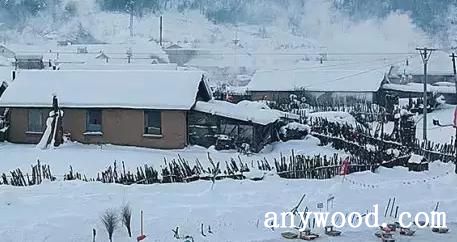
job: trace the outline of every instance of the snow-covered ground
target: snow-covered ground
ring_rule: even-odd
[[[374,204],[379,204],[382,211],[389,197],[396,197],[400,210],[414,213],[420,211],[431,211],[437,201],[441,202],[440,211],[446,211],[452,232],[446,235],[431,234],[430,229],[419,230],[413,241],[427,242],[437,239],[450,242],[455,240],[457,210],[454,205],[457,200],[457,177],[453,175],[444,175],[451,167],[437,162],[428,173],[410,173],[403,169],[381,169],[377,174],[365,173],[350,175],[344,183],[341,177],[323,181],[311,180],[286,180],[275,177],[268,177],[261,182],[225,180],[218,181],[211,190],[211,182],[202,181],[186,184],[144,185],[123,186],[111,184],[87,183],[75,181],[46,183],[39,186],[21,188],[6,186],[0,188],[0,211],[4,219],[0,220],[0,236],[3,241],[91,241],[92,228],[97,229],[97,241],[106,241],[107,237],[99,216],[108,208],[118,209],[124,204],[129,203],[133,209],[133,235],[139,235],[139,212],[144,209],[145,223],[145,231],[148,237],[146,241],[176,241],[171,230],[179,226],[181,235],[192,235],[196,241],[281,241],[280,230],[272,231],[263,227],[264,213],[270,211],[289,211],[297,202],[303,193],[307,194],[303,205],[314,209],[317,203],[324,202],[331,193],[335,196],[334,211],[350,212],[355,211],[364,212],[371,209]],[[341,238],[329,238],[324,236],[320,241],[377,241],[371,229],[346,229]],[[114,241],[135,241],[128,238],[124,227],[120,227],[114,234]],[[203,222],[205,228],[210,225],[213,232],[205,237],[200,235],[200,226]],[[356,181],[377,186],[375,188],[365,188],[359,185],[354,185],[347,181]],[[407,181],[416,182],[409,185],[403,183]],[[431,180],[432,176],[439,176],[439,179]],[[412,241],[404,238],[396,241]]]
[[[457,210],[453,205],[457,200],[457,176],[453,174],[453,165],[436,162],[431,165],[430,171],[421,173],[408,172],[405,168],[386,169],[381,167],[377,173],[366,172],[349,175],[344,182],[340,176],[329,180],[288,180],[269,175],[262,181],[218,180],[211,190],[211,182],[201,181],[185,184],[135,185],[127,186],[94,182],[66,181],[47,182],[38,186],[24,187],[0,186],[0,213],[2,217],[0,221],[0,241],[91,241],[92,229],[97,229],[97,241],[106,241],[107,237],[100,219],[105,210],[111,208],[118,209],[127,202],[133,208],[133,236],[139,235],[139,212],[144,209],[146,241],[176,241],[171,230],[179,226],[181,235],[191,235],[198,241],[283,241],[279,230],[272,231],[263,227],[264,213],[271,211],[277,212],[288,211],[297,203],[303,193],[307,194],[301,209],[307,206],[313,211],[318,211],[315,204],[326,201],[330,194],[335,196],[333,211],[349,212],[353,211],[364,212],[371,209],[374,204],[379,204],[382,215],[388,199],[396,197],[399,210],[414,213],[421,211],[431,212],[436,203],[440,201],[440,211],[446,211],[452,233],[445,235],[434,234],[428,229],[419,230],[413,240],[397,237],[399,241],[455,241]],[[67,144],[57,149],[41,150],[31,145],[0,144],[1,161],[0,171],[5,172],[15,168],[28,169],[37,158],[43,163],[50,164],[53,172],[57,175],[67,172],[70,165],[77,171],[93,176],[116,160],[125,162],[127,169],[146,164],[151,165],[162,164],[164,157],[171,159],[180,156],[191,161],[197,158],[205,162],[208,152],[214,160],[220,161],[239,156],[245,161],[265,158],[270,159],[279,157],[280,153],[289,154],[293,148],[296,153],[312,155],[317,154],[332,154],[337,151],[331,148],[317,146],[318,141],[311,137],[303,141],[294,141],[273,144],[258,155],[243,156],[235,152],[223,152],[197,147],[191,147],[181,150],[158,150],[128,147]],[[318,241],[377,241],[373,230],[367,228],[353,229],[343,228],[343,236],[339,238],[322,237]],[[125,228],[121,227],[114,232],[114,241],[135,241],[128,238]],[[202,222],[205,227],[210,226],[213,233],[204,237],[199,233]]]
[[[449,144],[455,137],[455,129],[451,125],[453,121],[454,113],[456,107],[457,106],[453,105],[444,104],[439,106],[439,108],[428,114],[427,119],[427,130],[428,140],[442,144],[447,143]],[[417,114],[414,118],[416,122],[416,138],[423,140],[423,115]],[[387,122],[384,126],[384,133],[389,135],[393,132],[394,126],[394,122]],[[446,127],[442,127],[433,125],[433,120],[439,120],[441,125],[447,125]],[[379,124],[378,122],[371,123],[372,132],[374,132]]]
[[[162,150],[133,147],[128,147],[109,145],[86,145],[75,143],[68,143],[56,149],[41,150],[32,145],[15,144],[7,143],[0,143],[0,153],[2,157],[0,164],[0,172],[7,172],[14,169],[19,168],[28,170],[31,164],[35,164],[37,160],[50,165],[54,174],[58,176],[68,172],[70,164],[75,171],[95,177],[97,173],[103,170],[114,163],[114,161],[120,162],[124,161],[127,170],[136,170],[136,167],[145,165],[154,166],[157,170],[163,163],[165,158],[169,160],[178,158],[178,155],[187,160],[192,164],[198,159],[203,165],[208,164],[208,153],[213,160],[222,162],[229,161],[231,157],[237,160],[239,156],[243,162],[248,163],[266,158],[273,166],[273,158],[279,158],[281,153],[285,156],[290,155],[293,149],[295,154],[318,155],[332,155],[335,153],[344,154],[332,148],[328,147],[318,147],[319,140],[313,136],[301,141],[290,141],[283,143],[277,143],[266,146],[261,153],[247,156],[233,151],[218,151],[212,148],[208,149],[196,146],[178,150]]]
[[[455,106],[451,105],[441,105],[439,109],[432,112],[428,114],[427,119],[427,131],[428,139],[435,142],[444,143],[450,143],[451,139],[455,137],[456,132],[452,126],[446,127],[433,126],[433,119],[439,120],[441,124],[446,125],[452,124],[453,122]],[[423,115],[418,115],[416,118],[417,126],[416,138],[423,139]]]

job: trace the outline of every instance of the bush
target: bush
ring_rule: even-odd
[[[132,214],[130,206],[127,203],[126,205],[122,207],[121,215],[123,224],[126,228],[130,238],[131,236],[132,238],[131,229],[131,214]]]
[[[112,236],[116,228],[117,228],[119,219],[118,218],[115,211],[111,209],[109,209],[105,211],[106,212],[102,215],[101,219],[104,225],[109,237],[109,241],[112,242]]]

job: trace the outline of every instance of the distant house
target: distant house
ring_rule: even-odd
[[[183,48],[179,45],[177,44],[173,44],[164,49],[165,52],[168,56],[170,62],[178,64],[180,66],[182,66],[200,52],[196,49],[188,48]]]
[[[212,98],[200,71],[153,71],[127,70],[115,71],[108,71],[22,71],[6,90],[0,100],[0,108],[9,107],[9,118],[10,126],[8,140],[15,143],[38,143],[45,129],[46,118],[51,108],[53,95],[58,95],[59,105],[64,110],[63,126],[65,134],[72,140],[84,143],[105,143],[167,149],[182,148],[187,145],[187,113],[198,100],[207,101]]]
[[[412,82],[419,83],[423,83],[424,71],[423,61],[419,55],[416,55],[400,63],[393,65],[389,71],[388,74],[390,81],[395,84],[403,84]],[[454,82],[452,60],[449,56],[450,53],[448,53],[441,51],[434,51],[431,55],[428,63],[427,72],[427,79],[428,83],[432,84],[440,82]]]
[[[16,55],[15,58],[15,67],[18,69],[44,69],[45,65],[44,66],[43,56],[41,55]]]
[[[60,108],[64,111],[63,122],[64,134],[74,141],[91,144],[112,144],[167,149],[183,148],[188,145],[210,146],[220,144],[220,137],[227,137],[223,141],[231,140],[238,145],[248,144],[252,151],[258,151],[266,144],[277,140],[281,121],[294,120],[299,119],[295,115],[256,106],[261,104],[247,103],[234,105],[226,102],[214,101],[201,71],[151,70],[78,70],[38,71],[20,71],[0,98],[0,108],[10,108],[7,119],[9,124],[8,141],[15,143],[38,143],[45,129],[46,118],[51,108],[53,94],[58,97]]]
[[[424,66],[421,57],[417,55],[415,58],[411,58],[393,66],[388,73],[390,84],[382,86],[386,92],[405,98],[423,97]],[[445,97],[446,103],[453,104],[457,104],[457,101],[455,93],[455,82],[452,61],[448,53],[441,51],[436,51],[431,54],[430,60],[427,66],[427,83],[430,84],[428,88],[431,96],[434,93],[442,95]]]
[[[288,100],[291,94],[298,95],[303,95],[309,99],[313,99],[316,104],[333,103],[345,103],[347,104],[361,102],[374,102],[382,83],[388,80],[382,71],[341,70],[329,69],[323,69],[321,70],[297,70],[287,71],[283,70],[261,71],[256,72],[247,87],[247,91],[251,96],[251,100],[267,100],[271,101]]]

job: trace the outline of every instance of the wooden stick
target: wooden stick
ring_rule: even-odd
[[[390,217],[392,217],[393,209],[395,205],[396,198],[394,197],[392,204],[390,213]]]
[[[391,198],[389,198],[388,204],[385,210],[384,218],[385,217],[387,216],[387,213],[389,209],[391,201]]]
[[[145,235],[143,233],[143,210],[141,210],[141,235]]]

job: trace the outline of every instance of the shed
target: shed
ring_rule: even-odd
[[[250,151],[259,152],[266,144],[279,140],[279,130],[282,123],[300,119],[297,115],[284,112],[277,110],[269,109],[265,104],[248,101],[242,101],[237,104],[222,101],[212,100],[208,102],[198,101],[189,116],[189,140],[190,144],[199,145],[207,147],[215,144],[218,149],[220,142],[228,144],[229,148],[246,148],[246,143],[249,147]]]
[[[429,170],[429,163],[427,160],[427,159],[420,155],[414,154],[412,154],[408,161],[408,170],[410,171],[414,171],[419,172]]]
[[[44,69],[45,66],[43,60],[43,56],[41,55],[16,55],[15,58],[15,67],[18,69]]]

